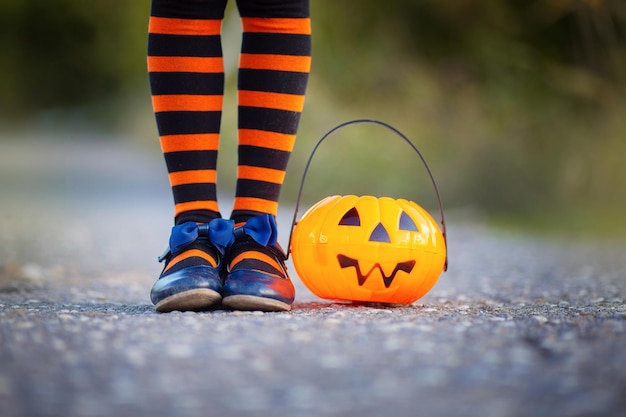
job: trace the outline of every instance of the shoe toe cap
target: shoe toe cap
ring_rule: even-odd
[[[156,281],[151,290],[151,301],[155,304],[164,299],[170,296],[187,291],[199,289],[209,289],[217,292],[221,292],[221,280],[218,271],[214,268],[202,265],[186,268],[162,277]]]
[[[258,271],[244,270],[237,270],[231,272],[227,277],[224,285],[223,292],[224,297],[239,295],[244,295],[257,297],[270,298],[289,304],[293,303],[295,296],[295,289],[290,279],[278,277]]]

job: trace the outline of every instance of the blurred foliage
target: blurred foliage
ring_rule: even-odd
[[[621,160],[626,153],[626,123],[623,116],[626,105],[626,2],[619,0],[524,0],[503,2],[495,0],[419,1],[387,0],[383,8],[376,0],[336,2],[331,9],[314,2],[320,13],[315,34],[317,56],[326,68],[317,66],[334,97],[357,116],[363,114],[387,120],[411,136],[426,155],[443,190],[444,201],[453,206],[471,205],[492,215],[505,213],[530,218],[550,219],[557,223],[564,218],[563,211],[578,219],[610,215],[616,222],[601,227],[626,231],[625,223],[615,215],[626,207],[626,169]],[[399,145],[398,153],[385,165],[395,172],[414,174],[417,161]],[[392,182],[368,172],[369,165],[361,165],[367,187],[380,194],[393,192],[401,180]],[[412,179],[399,193],[406,195],[415,186]],[[384,135],[385,148],[376,150],[381,155],[392,152]],[[338,180],[328,173],[325,183],[333,184]],[[345,166],[345,159],[337,158],[337,162]],[[429,185],[420,181],[418,189]],[[421,194],[416,198],[432,199]]]
[[[332,126],[351,118],[371,117],[389,122],[411,137],[429,161],[448,207],[473,206],[494,216],[509,213],[537,218],[529,213],[595,213],[621,213],[626,206],[626,168],[622,161],[626,151],[626,4],[623,0],[386,0],[382,6],[379,0],[311,0],[314,29],[314,66],[297,148],[289,169],[300,174],[315,141]],[[0,121],[21,120],[25,123],[43,111],[95,107],[94,114],[106,114],[120,127],[132,118],[156,144],[145,71],[145,50],[149,0],[55,0],[13,0],[0,4]],[[390,134],[375,127],[352,127],[319,153],[320,164],[313,164],[308,189],[313,199],[337,191],[401,196],[432,201],[426,190],[429,185],[418,159],[401,144],[390,143]],[[298,174],[288,177],[285,194],[293,197],[299,183]],[[225,152],[232,152],[232,132],[225,132]],[[234,115],[225,110],[225,130],[232,128]],[[232,22],[235,8],[230,1],[229,15]],[[228,88],[234,89],[232,73]]]
[[[3,119],[27,116],[36,111],[57,107],[75,106],[120,92],[134,82],[146,82],[140,78],[145,77],[145,33],[147,28],[149,0],[122,1],[118,0],[101,1],[69,0],[13,0],[0,3],[0,48],[2,55],[0,66],[0,114]]]

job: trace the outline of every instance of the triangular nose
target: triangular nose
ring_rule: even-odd
[[[391,243],[389,235],[382,223],[379,223],[373,231],[371,235],[370,236],[369,241]]]

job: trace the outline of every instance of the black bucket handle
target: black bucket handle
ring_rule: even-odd
[[[324,135],[316,144],[308,159],[302,176],[293,217],[291,227],[286,256],[288,258],[291,251],[291,246],[293,234],[297,221],[298,214],[306,176],[313,158],[317,150],[323,141],[334,132],[346,126],[358,124],[373,124],[385,127],[398,135],[415,151],[420,158],[429,176],[434,189],[439,208],[443,238],[446,246],[446,257],[443,270],[446,271],[448,266],[448,258],[447,237],[443,207],[440,196],[439,190],[431,170],[422,154],[409,138],[393,126],[381,121],[373,119],[357,119],[341,123],[333,128]]]

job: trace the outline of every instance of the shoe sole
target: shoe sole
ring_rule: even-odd
[[[287,311],[291,311],[291,305],[274,299],[247,295],[233,295],[224,298],[222,301],[222,305],[227,308],[234,310],[253,311],[259,311],[272,312]]]
[[[175,294],[160,301],[155,305],[155,310],[160,313],[175,311],[200,311],[209,310],[219,305],[222,296],[216,291],[209,289],[194,289],[191,290]]]

